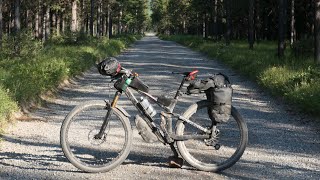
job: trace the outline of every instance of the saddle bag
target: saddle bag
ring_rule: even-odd
[[[188,86],[187,91],[190,94],[205,92],[208,101],[212,102],[212,106],[208,107],[208,114],[211,120],[215,122],[220,123],[226,122],[229,120],[231,113],[232,96],[233,90],[231,86],[231,84],[227,76],[221,73],[217,74],[216,74],[209,78],[204,80],[197,81],[192,83]]]

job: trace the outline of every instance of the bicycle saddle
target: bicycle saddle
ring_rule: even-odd
[[[180,74],[184,75],[186,81],[187,80],[188,81],[196,79],[197,73],[200,71],[196,70],[193,70],[195,71],[187,72],[172,72],[172,74]]]
[[[186,76],[191,76],[196,74],[200,71],[197,70],[193,70],[195,71],[183,72],[172,72],[172,74],[180,74]]]

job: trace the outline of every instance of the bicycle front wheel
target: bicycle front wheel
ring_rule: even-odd
[[[248,140],[248,130],[245,122],[235,108],[233,106],[232,109],[231,116],[229,121],[225,123],[219,123],[215,124],[209,117],[207,108],[210,106],[210,102],[206,101],[201,101],[190,106],[183,115],[186,118],[204,127],[209,129],[214,126],[217,129],[211,133],[215,133],[213,138],[208,141],[210,139],[191,139],[184,141],[177,141],[177,147],[180,154],[190,165],[200,170],[207,171],[218,172],[230,167],[238,161],[242,155],[246,147]],[[188,124],[182,121],[178,121],[176,127],[176,135],[192,135],[203,134],[203,132]]]
[[[94,136],[98,134],[103,123],[108,110],[104,101],[89,101],[75,107],[66,117],[62,125],[60,135],[60,140],[63,152],[67,158],[73,165],[82,170],[88,172],[106,172],[120,165],[126,158],[129,154],[132,142],[132,130],[128,118],[116,108],[114,108],[110,117],[105,131],[102,138],[98,139]]]

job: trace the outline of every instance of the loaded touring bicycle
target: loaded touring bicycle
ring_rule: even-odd
[[[183,76],[181,83],[173,97],[161,96],[154,96],[149,93],[149,87],[141,81],[137,73],[126,69],[114,58],[109,58],[96,65],[101,75],[109,76],[115,81],[114,86],[116,92],[112,100],[95,100],[84,102],[74,108],[66,117],[61,127],[60,138],[62,149],[68,160],[76,167],[86,172],[107,172],[120,165],[127,157],[131,150],[133,133],[129,118],[134,117],[137,130],[146,142],[153,142],[158,141],[170,146],[174,156],[169,157],[169,167],[181,167],[184,161],[198,170],[217,172],[233,166],[241,157],[246,147],[248,140],[248,130],[245,122],[237,110],[232,105],[232,89],[228,78],[222,74],[218,74],[203,80],[196,80],[198,71],[182,72],[172,72]],[[207,100],[199,100],[190,106],[181,114],[175,112],[175,107],[182,95],[191,95],[205,92]],[[118,105],[119,98],[123,95],[127,96],[139,113],[135,116],[130,116],[125,109]],[[163,111],[157,113],[152,105],[158,105]],[[182,91],[185,83],[190,83],[186,91]],[[160,115],[160,122],[153,120]],[[134,96],[138,93],[139,97]]]

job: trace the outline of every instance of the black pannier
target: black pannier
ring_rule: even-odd
[[[98,70],[100,74],[113,77],[117,75],[121,69],[121,65],[116,58],[112,57],[110,57],[100,62],[97,66]]]
[[[129,85],[129,87],[142,91],[148,93],[149,91],[149,87],[141,81],[138,77],[134,77]],[[118,79],[114,85],[114,87],[118,90],[122,91],[123,85],[124,87],[125,82],[127,79],[127,77],[125,76],[121,77],[123,78]]]
[[[232,94],[233,90],[229,81],[228,77],[223,74],[219,73],[220,74],[216,74],[209,78],[204,80],[196,81],[192,83],[188,86],[187,91],[190,94],[205,92],[208,101],[212,102],[212,106],[208,108],[208,112],[210,119],[216,122],[226,122],[229,120],[231,113]]]

